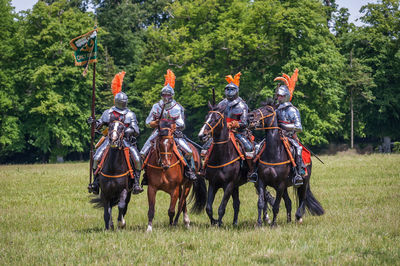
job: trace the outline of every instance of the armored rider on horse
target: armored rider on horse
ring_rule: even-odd
[[[248,107],[246,103],[239,95],[239,89],[240,79],[241,73],[239,72],[233,77],[229,75],[225,77],[228,83],[225,88],[225,96],[227,97],[218,103],[218,107],[223,108],[224,110],[224,115],[227,121],[227,127],[233,132],[236,139],[239,140],[243,147],[245,152],[246,158],[250,167],[251,163],[250,162],[254,155],[254,148],[252,143],[249,138],[249,135],[247,130],[248,122]],[[210,139],[203,145],[202,156],[206,153],[212,143],[212,139]]]
[[[278,119],[278,125],[282,130],[282,134],[285,136],[295,149],[295,161],[296,167],[294,167],[293,184],[296,187],[303,185],[303,177],[305,174],[305,166],[302,159],[302,148],[296,135],[302,131],[302,125],[299,111],[291,102],[298,74],[298,70],[297,68],[291,78],[286,74],[284,74],[280,77],[275,78],[274,81],[281,81],[284,83],[279,86],[276,91],[275,96],[278,106],[275,111]],[[250,177],[253,182],[257,179],[257,168],[256,166]],[[256,154],[259,153],[261,148],[264,144],[265,138],[256,147]]]
[[[128,99],[126,94],[121,91],[122,87],[122,84],[125,72],[123,71],[117,74],[116,74],[112,82],[112,90],[114,97],[114,106],[104,111],[101,117],[96,122],[95,128],[99,131],[103,126],[107,126],[113,121],[117,120],[123,123],[126,128],[124,132],[123,146],[129,148],[130,161],[131,159],[134,164],[134,183],[132,193],[137,194],[143,192],[143,188],[139,186],[140,173],[142,169],[142,161],[136,146],[136,137],[138,137],[140,133],[135,113],[128,108],[127,109]],[[108,137],[104,136],[99,142],[103,141],[96,151],[94,157],[93,169],[95,173],[93,183],[89,184],[88,189],[90,193],[98,194],[99,192],[98,166],[110,141]],[[89,117],[88,121],[89,125],[93,122],[92,117]]]
[[[184,108],[176,101],[174,99],[175,74],[168,68],[165,78],[164,86],[161,90],[161,100],[154,104],[146,120],[146,125],[151,128],[155,129],[145,143],[140,152],[143,159],[146,158],[154,144],[154,141],[159,134],[159,130],[157,128],[161,119],[165,119],[175,123],[176,127],[174,134],[174,140],[181,152],[182,152],[187,163],[184,171],[185,177],[192,181],[196,180],[197,178],[195,174],[195,166],[192,149],[190,148],[185,139],[182,132],[185,128]],[[145,175],[142,184],[146,185],[147,180]]]

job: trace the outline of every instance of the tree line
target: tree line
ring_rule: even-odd
[[[255,109],[268,97],[273,96],[277,84],[272,80],[283,73],[291,74],[295,68],[299,68],[299,76],[292,102],[300,111],[304,130],[300,137],[308,146],[321,147],[331,142],[353,142],[353,138],[379,141],[385,137],[399,141],[400,107],[400,0],[382,0],[375,4],[367,4],[361,8],[363,27],[350,23],[348,9],[338,7],[335,1],[303,0],[182,0],[178,1],[166,0],[39,0],[31,10],[16,13],[8,0],[0,0],[0,163],[54,161],[58,158],[88,159],[90,135],[86,120],[90,115],[92,66],[87,77],[82,76],[83,68],[75,67],[69,40],[91,30],[96,22],[98,29],[98,63],[96,69],[96,116],[112,105],[111,82],[114,74],[122,70],[126,71],[123,88],[129,97],[129,106],[137,115],[142,132],[139,143],[143,144],[150,132],[143,124],[153,103],[159,100],[166,70],[171,68],[176,76],[176,100],[185,107],[187,128],[185,133],[197,141],[196,135],[208,110],[207,103],[212,97],[214,87],[218,101],[224,98],[225,76],[242,72],[240,83],[240,96],[247,101],[250,109]]]

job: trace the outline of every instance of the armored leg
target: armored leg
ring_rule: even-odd
[[[187,178],[192,181],[195,181],[197,178],[195,174],[195,167],[193,155],[192,151],[190,147],[183,138],[174,138],[179,148],[184,151],[185,155],[186,165],[184,171],[186,179]]]
[[[97,170],[98,164],[101,160],[103,156],[104,152],[106,148],[109,143],[109,139],[107,137],[100,147],[96,150],[93,160],[93,174]],[[88,185],[88,192],[96,195],[99,194],[99,186],[100,188],[99,179],[98,173],[97,175],[94,175],[94,178],[92,183]]]
[[[250,170],[248,176],[248,181],[253,183],[257,182],[258,176],[258,164],[259,164],[258,160],[254,163],[253,169]],[[255,156],[258,156],[259,152],[260,152],[263,145],[264,145],[265,140],[264,138],[261,142],[255,145]]]
[[[296,162],[296,166],[294,170],[294,174],[292,182],[293,182],[293,186],[298,187],[302,185],[303,185],[303,177],[301,176],[304,176],[305,172],[302,160],[302,148],[298,143],[297,141],[290,138],[288,138],[289,140],[295,148],[296,150],[296,154],[295,158]]]

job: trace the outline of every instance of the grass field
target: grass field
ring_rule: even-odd
[[[255,228],[257,213],[257,198],[254,187],[250,184],[242,186],[240,190],[241,208],[238,228],[232,226],[233,213],[231,200],[224,218],[224,228],[211,227],[206,214],[190,215],[191,227],[186,230],[181,219],[179,226],[172,228],[168,226],[167,212],[169,197],[161,191],[157,196],[153,233],[146,233],[147,221],[147,197],[145,193],[133,197],[126,217],[127,229],[110,232],[104,231],[103,212],[91,206],[86,188],[88,180],[88,163],[77,163],[34,165],[14,165],[0,166],[0,265],[63,264],[105,264],[109,265],[130,264],[185,264],[189,265],[232,264],[350,264],[388,265],[400,264],[400,155],[368,155],[364,156],[344,154],[333,156],[323,156],[324,166],[315,159],[310,188],[327,212],[318,218],[307,214],[302,225],[286,223],[285,209],[282,202],[277,229],[271,229],[267,226]],[[215,213],[221,197],[221,190],[214,205]],[[118,210],[114,208],[114,222]],[[293,192],[290,188],[290,197],[294,199]]]

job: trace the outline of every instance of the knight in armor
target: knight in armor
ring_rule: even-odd
[[[277,89],[275,94],[275,98],[277,102],[278,106],[276,110],[278,121],[278,126],[282,129],[282,133],[286,136],[288,140],[295,149],[295,160],[296,166],[294,169],[294,173],[292,182],[295,187],[297,187],[303,184],[303,177],[305,173],[305,166],[302,159],[302,147],[299,143],[297,133],[300,133],[302,131],[302,127],[300,115],[299,111],[291,102],[298,74],[298,70],[297,68],[291,78],[287,74],[283,74],[283,76],[275,78],[274,81],[278,80],[284,82]],[[253,173],[251,178],[254,178],[255,173]],[[262,147],[262,141],[260,146],[258,150]]]
[[[145,143],[140,152],[142,158],[146,158],[155,143],[155,140],[159,133],[158,129],[159,121],[162,119],[166,119],[175,123],[176,127],[174,134],[174,140],[177,146],[182,153],[186,161],[185,171],[185,177],[192,181],[196,180],[197,178],[195,174],[195,164],[192,150],[185,139],[182,132],[185,128],[184,108],[179,103],[174,100],[175,75],[169,68],[165,77],[165,82],[160,94],[162,99],[158,102],[154,104],[146,120],[146,126],[155,129]],[[146,184],[145,176],[142,184]]]
[[[246,103],[239,95],[239,86],[241,73],[239,71],[234,77],[233,79],[231,75],[225,76],[228,83],[225,88],[225,96],[227,97],[220,102],[219,101],[218,106],[222,107],[223,105],[225,108],[224,115],[226,118],[228,128],[233,131],[235,136],[243,145],[245,152],[246,158],[249,164],[254,155],[254,148],[252,142],[249,140],[247,131],[248,121],[248,107]],[[210,138],[203,147],[202,156],[208,150],[211,144],[212,140]]]
[[[134,165],[134,183],[132,193],[137,194],[143,192],[143,188],[139,185],[140,173],[142,169],[142,160],[136,146],[136,139],[140,133],[135,113],[128,108],[127,109],[128,99],[126,94],[121,91],[123,79],[125,72],[123,71],[117,74],[116,74],[112,82],[112,91],[114,95],[114,106],[104,111],[101,117],[96,121],[95,128],[99,131],[104,126],[108,126],[112,121],[118,120],[125,124],[126,128],[124,132],[124,136],[123,143],[124,147],[129,147],[130,154],[130,158]],[[94,156],[93,170],[96,170],[109,143],[109,137],[104,135],[102,144],[97,149]],[[89,184],[88,190],[95,194],[99,194],[99,182],[98,175],[95,175],[93,183]],[[92,116],[87,120],[90,125],[93,121]]]

